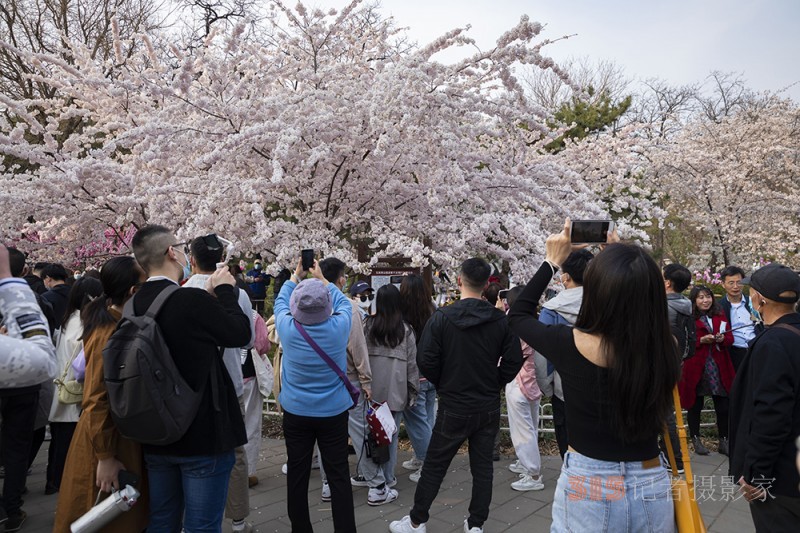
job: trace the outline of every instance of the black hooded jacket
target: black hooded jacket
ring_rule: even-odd
[[[458,413],[468,414],[493,411],[500,408],[500,389],[514,378],[522,366],[522,356],[519,338],[511,331],[505,314],[484,300],[469,298],[437,310],[425,326],[417,357],[419,371],[436,387],[442,408]]]

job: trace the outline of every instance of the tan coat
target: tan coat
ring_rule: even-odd
[[[98,459],[115,457],[125,465],[125,470],[141,476],[137,489],[142,493],[139,500],[133,507],[105,527],[102,531],[120,533],[143,531],[147,525],[149,506],[149,495],[147,489],[147,477],[140,445],[119,435],[115,427],[109,411],[107,392],[103,380],[103,364],[102,351],[115,328],[114,324],[95,330],[84,342],[86,369],[82,410],[68,453],[59,495],[53,532],[68,533],[70,524],[88,511],[94,504],[99,490],[95,483]],[[119,314],[111,310],[115,318],[119,321]]]

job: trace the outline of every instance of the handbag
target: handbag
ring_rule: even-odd
[[[678,533],[706,533],[706,528],[695,497],[694,485],[686,434],[677,385],[673,390],[673,399],[676,415],[676,427],[684,460],[685,480],[678,475],[677,463],[669,434],[665,427],[663,436],[667,449],[670,464],[673,474],[672,485],[672,492],[676,524]]]
[[[83,353],[83,348],[81,343],[76,347],[75,352],[70,360],[66,365],[60,378],[53,379],[57,389],[57,398],[60,403],[69,405],[81,403],[83,398],[83,383],[73,379],[68,380],[67,376],[72,365],[79,353]]]
[[[294,320],[294,324],[301,335],[335,373],[336,373],[347,389],[353,402],[351,409],[354,408],[358,403],[360,391],[354,387],[350,381],[344,373],[310,336],[303,327],[297,320]]]

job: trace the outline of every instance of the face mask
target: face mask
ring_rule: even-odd
[[[185,265],[181,265],[183,270],[182,269],[182,274],[181,281],[184,280],[188,279],[191,275],[191,271],[190,262],[188,256],[185,252],[182,252],[184,256],[186,262]]]
[[[357,303],[360,308],[365,309],[369,309],[371,306],[372,301],[368,300],[364,301],[358,300]]]
[[[262,269],[262,265],[260,264],[256,264],[254,267],[255,270],[260,270]]]

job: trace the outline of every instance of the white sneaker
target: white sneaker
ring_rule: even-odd
[[[419,482],[421,476],[422,468],[421,468],[416,471],[410,474],[409,477],[410,481],[417,483]]]
[[[370,487],[367,504],[371,506],[378,506],[395,501],[398,497],[398,491],[392,488],[384,487],[383,489],[371,488]]]
[[[323,482],[321,494],[321,500],[324,502],[330,502],[331,500],[331,491],[328,483],[327,482]]]
[[[311,469],[320,469],[320,459],[318,455],[313,455],[312,460]]]
[[[288,471],[287,463],[284,463],[281,468],[281,471],[283,475],[287,475]]]
[[[417,528],[413,527],[410,516],[406,515],[401,520],[397,521],[392,521],[389,526],[390,532],[395,533],[426,533],[426,525],[423,523],[416,527]]]
[[[527,470],[523,467],[519,460],[518,460],[509,465],[508,468],[511,472],[518,474],[526,474]]]
[[[394,478],[394,479],[388,482],[386,482],[386,486],[390,488],[391,488],[397,485],[397,478]]]
[[[424,463],[415,457],[410,458],[412,459],[406,461],[402,463],[402,468],[409,470],[419,470]]]
[[[520,479],[510,485],[512,489],[518,491],[535,491],[544,489],[544,484],[541,475],[535,477],[528,474],[520,474]]]
[[[242,524],[238,524],[236,525],[232,524],[232,529],[230,530],[234,533],[253,533],[254,527],[252,523],[244,521]]]
[[[464,532],[467,533],[483,533],[483,528],[481,527],[475,527],[469,528],[468,524],[468,520],[465,519],[464,524]]]

